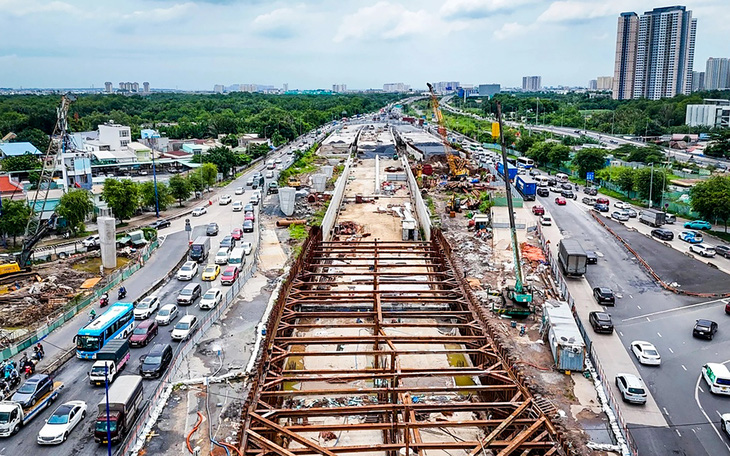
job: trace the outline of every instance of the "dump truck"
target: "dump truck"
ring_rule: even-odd
[[[129,431],[140,412],[143,398],[143,390],[142,377],[138,375],[119,376],[113,385],[108,388],[108,404],[105,397],[98,403],[98,414],[94,429],[94,438],[97,443],[106,444],[110,441],[114,443],[121,441]]]
[[[584,275],[586,271],[587,259],[587,255],[579,242],[574,239],[562,239],[559,244],[559,252],[558,257],[561,268],[565,275],[568,276],[579,277]]]
[[[664,212],[648,209],[642,211],[639,217],[640,222],[654,227],[658,227],[665,224],[665,214]]]
[[[23,409],[20,403],[12,401],[4,401],[0,402],[0,437],[8,437],[17,433],[19,429],[40,414],[40,412],[53,403],[65,385],[61,382],[54,382],[51,390],[42,397],[32,406]]]
[[[110,341],[100,350],[96,353],[96,362],[93,364],[89,374],[89,380],[91,385],[101,386],[105,384],[105,370],[109,383],[111,384],[126,364],[130,358],[130,354],[129,343],[127,339],[115,339]]]

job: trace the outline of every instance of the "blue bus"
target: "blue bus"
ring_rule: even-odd
[[[133,313],[134,307],[133,303],[118,302],[110,306],[107,311],[90,323],[79,330],[75,338],[75,342],[77,347],[77,358],[82,359],[94,359],[97,352],[110,340],[116,338],[123,339],[128,337],[132,332],[134,325],[134,320]]]

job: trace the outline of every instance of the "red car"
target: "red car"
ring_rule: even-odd
[[[232,285],[237,279],[239,275],[239,270],[237,266],[230,266],[225,269],[221,275],[221,285]]]
[[[596,199],[596,203],[599,204],[604,204],[609,205],[609,201],[608,199],[603,197],[600,197]]]
[[[535,215],[544,215],[545,212],[544,207],[543,207],[540,205],[536,205],[532,207],[532,213]]]
[[[256,221],[255,220],[255,216],[253,212],[246,212],[244,215],[244,220]]]
[[[236,240],[241,240],[243,233],[242,229],[238,228],[234,228],[231,233],[231,237]]]
[[[158,333],[158,325],[153,319],[140,322],[133,331],[129,341],[130,347],[142,347],[147,345]]]
[[[566,200],[563,198],[559,197],[555,199],[555,203],[558,205],[566,205]]]

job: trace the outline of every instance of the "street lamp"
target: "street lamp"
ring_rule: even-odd
[[[539,123],[539,97],[537,97],[536,100],[536,127]]]
[[[649,198],[648,207],[651,208],[652,206],[652,200],[653,180],[653,173],[654,163],[651,163],[650,185],[649,192]]]
[[[155,149],[154,144],[156,144],[155,137],[154,135],[151,139],[150,144],[152,144],[152,149],[151,153],[152,157],[153,173],[153,181],[155,196],[155,207],[156,217],[158,218],[160,217],[159,210],[159,205],[158,192],[156,174],[155,153]]]
[[[112,456],[111,432],[110,431],[110,420],[109,397],[109,391],[108,370],[108,366],[105,362],[104,370],[105,386],[106,417],[106,424],[107,442],[108,456]]]

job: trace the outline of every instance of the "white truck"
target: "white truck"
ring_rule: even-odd
[[[62,382],[54,382],[51,391],[42,397],[34,406],[24,409],[19,402],[5,401],[0,402],[0,437],[9,437],[17,433],[20,428],[37,416],[49,405],[55,401],[64,386]]]
[[[129,343],[127,339],[115,339],[108,342],[96,355],[96,360],[91,369],[89,376],[90,385],[104,386],[105,382],[105,370],[109,383],[112,383],[121,370],[123,369],[130,358],[130,354]]]

